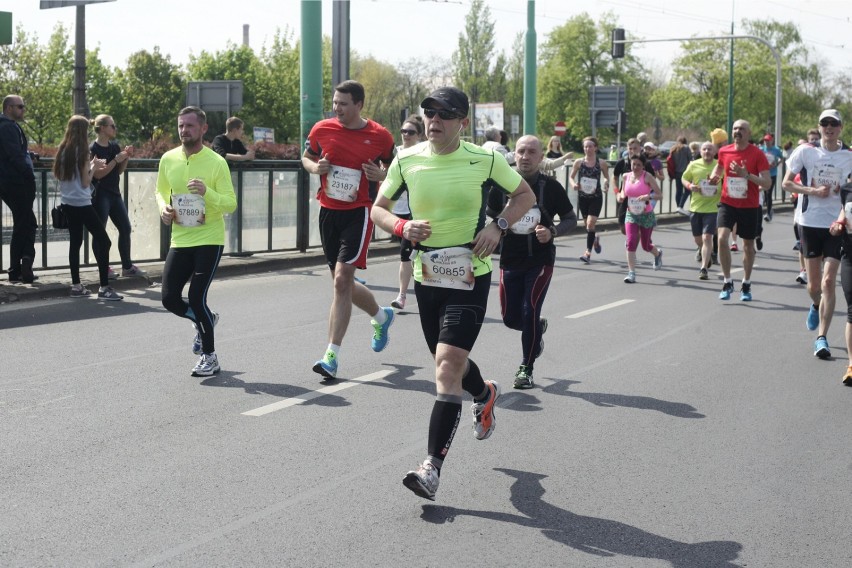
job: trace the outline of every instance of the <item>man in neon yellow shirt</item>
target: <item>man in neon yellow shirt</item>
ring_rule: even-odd
[[[491,256],[505,231],[529,211],[536,199],[527,182],[511,168],[501,154],[460,140],[459,135],[468,124],[469,101],[465,93],[453,87],[442,87],[421,102],[425,119],[428,141],[400,151],[390,166],[371,213],[373,223],[416,244],[417,254],[414,260],[415,290],[423,333],[436,364],[436,396],[429,425],[427,458],[417,470],[408,472],[403,481],[404,485],[421,497],[434,500],[442,465],[460,421],[463,390],[473,395],[474,434],[477,439],[487,439],[494,428],[494,407],[501,390],[496,382],[484,380],[477,366],[469,357],[485,317],[492,270]],[[495,222],[486,224],[486,200],[492,184],[509,194],[508,203]],[[401,219],[391,212],[393,204],[407,189],[412,220]]]
[[[709,178],[717,163],[715,157],[717,149],[713,142],[707,141],[702,144],[700,152],[702,158],[690,162],[682,176],[684,188],[692,193],[690,203],[690,217],[692,232],[695,242],[700,248],[702,266],[699,273],[699,278],[706,281],[709,277],[708,272],[712,262],[713,246],[713,238],[717,230],[716,223],[721,192],[721,182],[714,185],[710,183]]]
[[[215,350],[213,329],[219,318],[218,313],[211,311],[206,303],[207,293],[224,249],[225,232],[223,214],[233,212],[236,207],[236,199],[228,165],[225,159],[203,144],[203,136],[208,127],[204,111],[196,107],[186,107],[178,114],[178,130],[182,145],[164,154],[159,163],[156,197],[163,223],[172,227],[170,249],[164,265],[162,287],[162,303],[165,308],[180,317],[191,320],[196,331],[192,352],[201,357],[192,372],[192,376],[210,376],[219,372],[220,368]],[[190,281],[188,302],[182,298],[183,287]]]

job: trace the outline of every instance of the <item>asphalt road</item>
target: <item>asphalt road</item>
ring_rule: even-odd
[[[841,290],[829,339],[835,359],[824,362],[813,357],[814,334],[805,329],[808,298],[796,278],[790,212],[768,224],[753,279],[754,302],[719,301],[719,280],[700,281],[686,224],[659,227],[654,241],[665,249],[665,267],[654,273],[645,253],[634,285],[624,284],[623,238],[614,231],[603,234],[603,253],[588,267],[578,261],[583,239],[579,234],[560,241],[557,266],[544,311],[550,321],[544,355],[536,366],[536,389],[514,392],[510,385],[520,357],[520,336],[502,325],[495,277],[487,322],[472,355],[487,376],[503,383],[495,434],[485,442],[473,439],[468,407],[445,464],[436,502],[419,499],[401,485],[403,475],[425,457],[426,432],[434,394],[432,362],[420,333],[415,298],[392,326],[389,348],[378,354],[371,352],[369,317],[355,312],[340,357],[340,381],[326,385],[309,368],[324,350],[331,288],[326,268],[319,266],[217,280],[208,301],[221,314],[216,347],[224,370],[213,379],[192,378],[191,325],[163,311],[157,286],[127,291],[124,303],[64,298],[0,305],[0,566],[366,566],[835,567],[852,566],[850,529],[852,458],[850,451],[852,389],[840,385],[847,358],[843,338],[845,305]],[[382,304],[394,298],[397,262],[388,256],[373,262],[365,277]]]

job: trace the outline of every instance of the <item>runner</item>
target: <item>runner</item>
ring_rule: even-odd
[[[603,251],[596,233],[596,222],[603,206],[603,198],[601,182],[601,176],[603,175],[604,191],[608,187],[608,164],[597,157],[598,143],[594,137],[585,137],[583,141],[584,158],[575,161],[570,174],[572,188],[578,192],[578,207],[581,215],[583,216],[587,232],[586,249],[580,260],[587,264],[590,263],[592,250],[599,254]]]
[[[236,199],[229,169],[225,159],[203,144],[203,136],[208,128],[205,111],[189,105],[178,113],[178,130],[182,145],[164,154],[159,163],[156,197],[162,222],[171,226],[171,244],[164,266],[162,281],[162,305],[177,316],[191,320],[196,331],[191,351],[200,357],[191,374],[196,377],[210,376],[221,371],[215,348],[214,328],[220,316],[207,306],[207,295],[224,248],[225,231],[223,214],[233,212],[236,207]],[[184,287],[189,282],[188,303],[182,296]]]
[[[709,178],[717,163],[715,158],[716,148],[712,142],[708,141],[701,145],[701,158],[690,163],[684,172],[682,177],[684,188],[691,193],[690,205],[689,209],[692,232],[695,242],[699,247],[702,265],[699,272],[699,280],[709,280],[708,271],[712,263],[713,245],[713,237],[716,233],[717,228],[716,224],[720,197],[720,188],[718,184],[714,185],[710,184]]]
[[[660,200],[662,196],[656,177],[645,170],[646,160],[645,156],[640,154],[631,157],[631,173],[623,177],[622,191],[617,195],[619,199],[627,202],[627,208],[625,228],[626,232],[626,251],[628,267],[628,273],[624,279],[625,283],[635,283],[636,251],[640,242],[643,250],[651,253],[654,258],[653,265],[655,271],[661,269],[663,251],[652,243],[652,232],[656,222],[652,203]]]
[[[494,408],[501,391],[497,382],[484,380],[478,367],[469,357],[485,317],[492,270],[491,254],[499,244],[501,235],[523,216],[536,201],[529,186],[499,153],[460,140],[460,135],[468,125],[469,100],[466,94],[454,87],[442,87],[422,101],[429,142],[401,151],[390,166],[371,215],[377,226],[417,243],[414,261],[415,292],[426,343],[435,360],[437,394],[430,419],[426,460],[416,470],[406,473],[403,484],[421,497],[434,500],[443,464],[461,417],[463,390],[473,395],[474,435],[479,440],[488,438],[495,428]],[[486,224],[484,188],[488,184],[497,185],[510,194],[507,206],[494,223]],[[407,188],[413,220],[400,219],[391,212],[392,205]]]

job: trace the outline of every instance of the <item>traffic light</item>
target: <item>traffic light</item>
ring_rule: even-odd
[[[624,43],[615,43],[618,42],[623,42],[625,39],[625,32],[623,28],[614,28],[612,31],[612,41],[611,54],[613,59],[623,58],[625,53]]]
[[[622,110],[619,111],[620,115],[620,121],[621,131],[624,132],[627,130],[627,115],[626,111]]]

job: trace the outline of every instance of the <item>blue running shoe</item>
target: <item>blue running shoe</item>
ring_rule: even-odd
[[[722,291],[720,292],[719,297],[720,300],[729,300],[734,289],[733,282],[725,282],[723,285]]]
[[[806,322],[807,328],[808,330],[813,331],[817,330],[819,323],[819,312],[817,307],[812,304],[809,309]]]
[[[599,240],[599,237],[596,237],[594,242],[593,249],[596,254],[600,254],[602,251],[602,247]]]
[[[374,328],[374,333],[371,344],[373,351],[380,352],[386,347],[389,341],[388,331],[394,320],[395,316],[394,310],[390,307],[383,307],[382,309],[386,315],[386,320],[383,324],[379,324],[374,320],[370,320]]]
[[[313,371],[323,376],[322,380],[331,379],[335,379],[338,368],[338,363],[337,358],[334,353],[329,351],[326,354],[323,359],[317,361],[313,367]]]
[[[816,340],[814,344],[814,356],[824,360],[831,358],[831,354],[826,338],[823,336],[819,336]]]
[[[740,300],[745,302],[746,301],[752,301],[752,296],[751,292],[750,283],[743,282],[741,286],[741,295]]]

